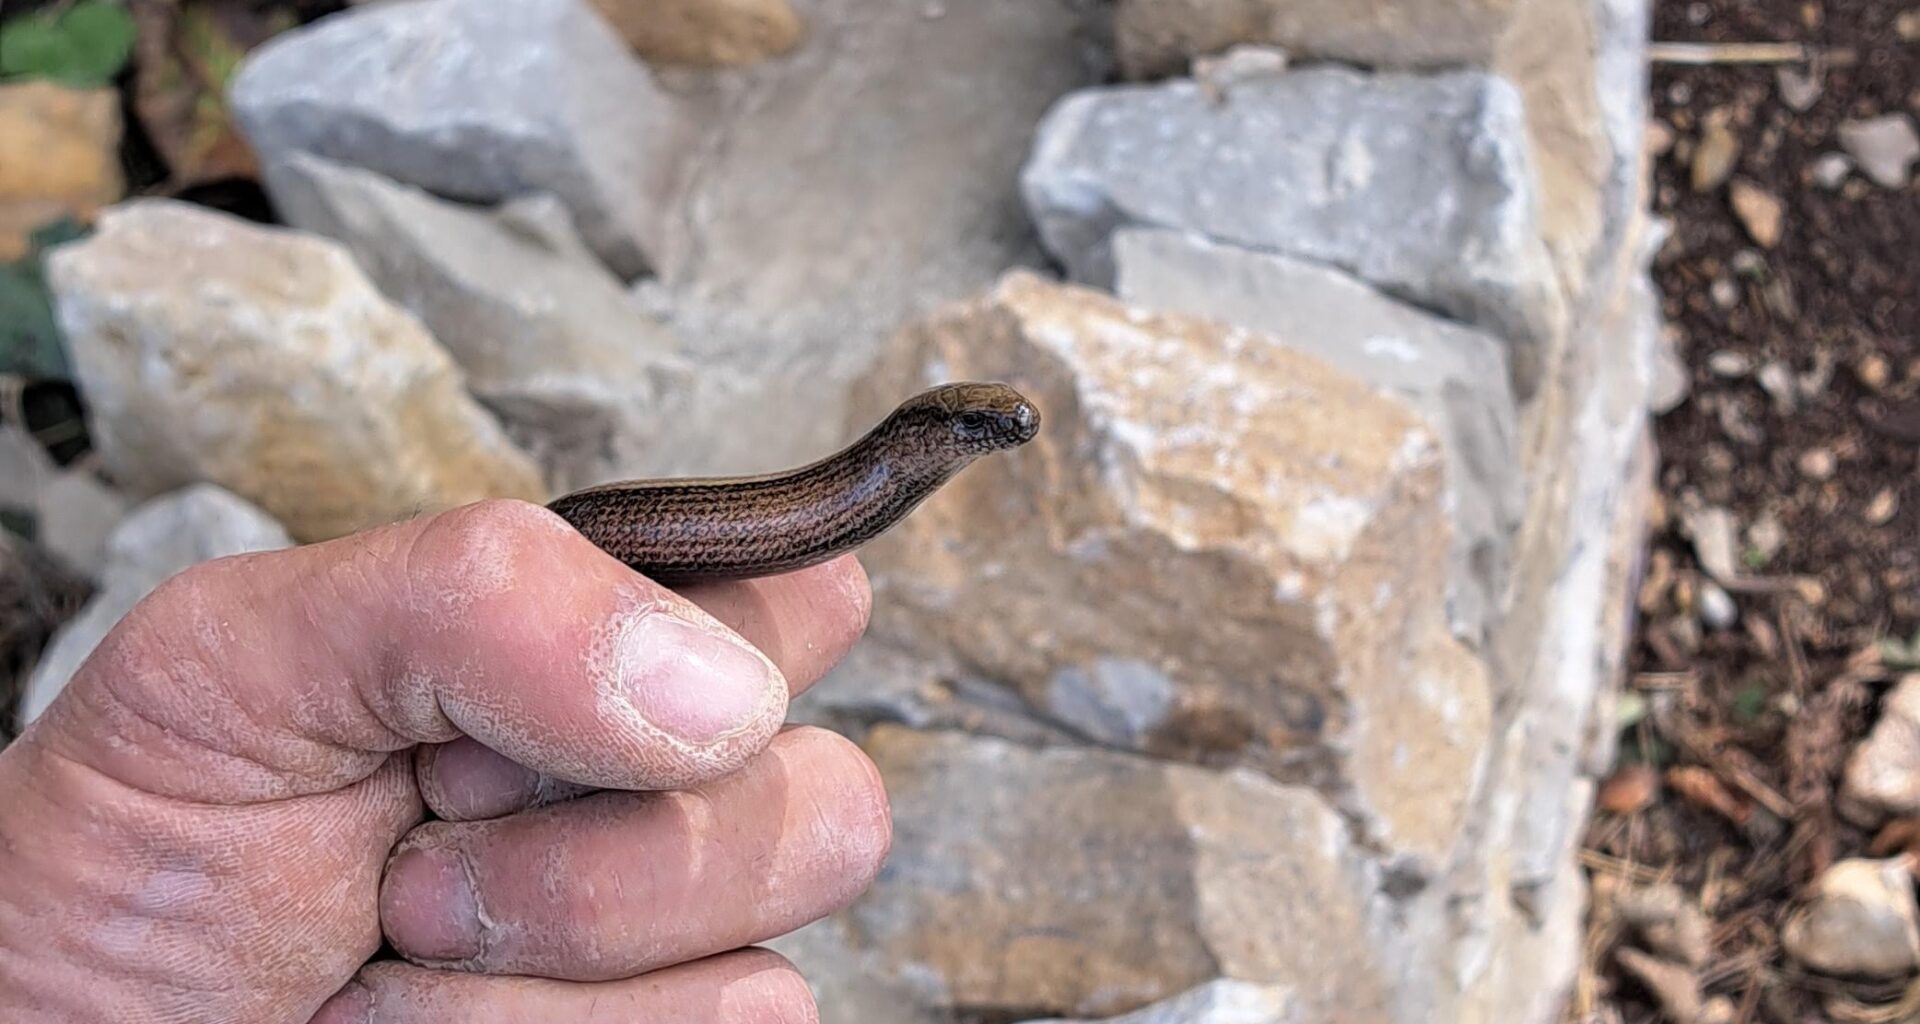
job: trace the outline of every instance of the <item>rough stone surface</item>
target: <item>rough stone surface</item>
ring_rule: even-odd
[[[790,51],[803,39],[804,23],[787,0],[592,0],[596,8],[648,63],[700,66],[741,66]]]
[[[1453,843],[1465,799],[1481,770],[1489,713],[1486,671],[1449,633],[1443,612],[1447,536],[1437,443],[1409,406],[1269,339],[1215,322],[1133,310],[1101,295],[1014,272],[989,295],[904,332],[859,395],[863,421],[933,379],[1002,379],[1036,401],[1049,425],[1031,446],[975,465],[868,550],[881,631],[923,648],[955,652],[982,675],[1011,684],[1034,709],[1084,735],[1166,756],[1255,764],[1281,777],[1327,776],[1372,838],[1413,860],[1439,858]]]
[[[912,652],[871,636],[855,648],[848,657],[793,705],[789,718],[794,723],[825,727],[857,739],[877,724],[897,724],[926,730],[958,730],[1036,745],[1073,743],[1075,735],[1057,724],[1043,720],[1005,688],[970,673],[949,657]]]
[[[471,391],[501,417],[511,436],[541,461],[555,490],[563,491],[622,477],[637,466],[689,381],[676,336],[641,313],[618,280],[582,253],[562,207],[526,198],[503,212],[487,212],[439,200],[418,189],[304,153],[269,166],[266,176],[276,205],[289,224],[340,240],[383,293],[418,316],[461,366]]]
[[[1904,858],[1882,861],[1851,859],[1834,864],[1815,884],[1816,891],[1809,904],[1789,919],[1780,934],[1787,953],[1807,967],[1832,974],[1901,977],[1920,967],[1920,924],[1916,920],[1913,877]]]
[[[97,579],[105,563],[108,539],[128,510],[128,501],[85,468],[58,468],[42,446],[34,438],[16,426],[0,426],[0,509],[31,518],[36,545],[57,559],[62,569],[89,580]]]
[[[1139,1011],[1110,1019],[1099,1024],[1293,1024],[1302,1019],[1292,1012],[1292,1001],[1286,989],[1226,979],[1220,979]],[[1047,1021],[1035,1021],[1028,1024],[1075,1024],[1069,1021],[1056,1019]]]
[[[765,943],[766,947],[787,958],[799,968],[811,987],[821,1014],[820,1024],[952,1024],[952,1014],[922,998],[920,989],[914,983],[916,976],[924,978],[924,972],[912,969],[900,970],[888,963],[882,952],[862,944],[842,917],[830,917]]]
[[[1301,1019],[1382,1020],[1388,999],[1381,965],[1392,962],[1373,948],[1361,896],[1376,883],[1339,817],[1315,795],[1244,771],[1225,774],[1088,749],[1038,751],[993,739],[888,728],[877,729],[867,742],[896,806],[894,848],[877,883],[841,917],[899,976],[917,978],[930,1004],[963,1012],[994,1013],[1024,1007],[1058,1007],[1073,1016],[1100,1016],[1137,1009],[1223,975],[1287,987],[1299,1002]]]
[[[1116,42],[1124,70],[1134,78],[1159,77],[1184,73],[1194,58],[1224,50],[1236,43],[1265,43],[1305,56],[1396,67],[1429,67],[1488,61],[1493,41],[1510,21],[1517,0],[1119,0],[1115,26]]]
[[[696,146],[687,187],[670,205],[683,214],[674,248],[688,254],[681,271],[645,289],[644,300],[670,320],[701,367],[687,433],[659,446],[661,473],[765,472],[823,455],[846,439],[846,388],[900,326],[989,285],[1006,267],[1043,261],[1020,209],[1016,177],[1037,120],[1061,94],[1100,79],[1106,64],[1090,43],[1085,5],[1025,0],[946,1],[931,18],[924,4],[890,0],[818,0],[805,6],[809,42],[787,57],[734,72],[670,76],[693,121],[708,128]]]
[[[124,190],[118,147],[122,128],[119,95],[114,89],[75,90],[38,80],[0,86],[0,263],[24,256],[33,230],[67,215],[88,222],[101,207],[118,199]]]
[[[110,537],[129,510],[128,500],[86,469],[71,469],[52,473],[39,489],[35,505],[38,543],[86,578],[98,578],[106,564]]]
[[[221,488],[201,483],[146,502],[133,511],[113,534],[98,589],[76,618],[65,625],[54,637],[31,676],[18,713],[21,728],[42,713],[113,626],[149,592],[170,577],[202,561],[242,553],[283,548],[292,543],[284,529],[261,509]]]
[[[1631,58],[1644,45],[1644,0],[1152,0],[1121,0],[1116,18],[1116,34],[1123,70],[1136,79],[1180,74],[1199,59],[1235,44],[1272,44],[1300,59],[1344,61],[1386,69],[1433,69],[1465,65],[1490,68],[1514,83],[1525,99],[1526,119],[1538,165],[1544,234],[1558,261],[1563,284],[1576,294],[1586,283],[1591,258],[1604,249],[1602,234],[1614,202],[1607,192],[1615,173],[1609,164],[1621,154],[1608,105],[1633,87],[1639,74]]]
[[[1215,318],[1252,329],[1413,401],[1440,437],[1447,459],[1448,495],[1454,532],[1448,601],[1455,633],[1475,644],[1482,643],[1500,605],[1510,567],[1510,547],[1525,510],[1517,421],[1502,345],[1495,339],[1397,302],[1334,270],[1293,258],[1217,245],[1195,236],[1162,230],[1124,229],[1113,237],[1117,296],[1132,305]]]
[[[1043,123],[1022,180],[1026,201],[1044,240],[1078,280],[1103,285],[1113,280],[1112,232],[1129,224],[1194,231],[1220,242],[1312,260],[1348,271],[1391,294],[1469,322],[1509,341],[1515,381],[1523,397],[1530,392],[1568,315],[1541,227],[1536,179],[1520,97],[1503,79],[1480,72],[1368,75],[1328,65],[1227,84],[1215,103],[1193,82],[1086,90],[1058,104]]]
[[[1920,815],[1920,674],[1905,676],[1884,700],[1880,717],[1868,738],[1857,746],[1847,762],[1842,793],[1848,801],[1866,805],[1879,814]]]
[[[105,212],[98,233],[51,254],[49,280],[80,384],[88,399],[93,439],[114,479],[135,497],[151,496],[197,480],[218,483],[267,509],[301,541],[317,540],[487,497],[545,498],[537,468],[467,394],[454,363],[415,320],[382,298],[337,244],[167,200],[140,200]]]
[[[378,172],[452,198],[489,203],[536,191],[552,192],[570,205],[582,234],[615,272],[630,278],[650,267],[672,268],[678,255],[668,242],[672,200],[693,137],[680,112],[604,20],[583,0],[411,0],[353,9],[279,36],[249,54],[231,86],[231,104],[251,144],[268,164],[300,150]]]

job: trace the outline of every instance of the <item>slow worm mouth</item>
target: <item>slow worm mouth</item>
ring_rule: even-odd
[[[1025,444],[1037,436],[1041,422],[1041,417],[1038,411],[1032,404],[1023,401],[1016,407],[1013,416],[1017,430],[1016,438],[1019,444]]]

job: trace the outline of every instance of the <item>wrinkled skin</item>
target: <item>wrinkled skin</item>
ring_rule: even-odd
[[[856,747],[824,731],[781,728],[788,700],[841,659],[866,625],[866,578],[850,558],[786,576],[671,593],[627,570],[542,508],[515,502],[490,502],[324,544],[209,562],[159,587],[108,637],[46,714],[0,756],[0,1018],[10,1021],[224,1022],[671,1021],[693,1024],[800,1024],[817,1019],[805,982],[778,956],[749,947],[838,909],[870,883],[890,843],[888,805],[874,768]],[[384,938],[405,958],[370,963]]]

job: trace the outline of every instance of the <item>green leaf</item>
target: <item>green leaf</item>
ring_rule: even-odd
[[[112,0],[80,0],[64,9],[57,7],[0,24],[0,78],[44,78],[75,88],[98,87],[112,82],[128,61],[136,35],[134,21],[126,9]]]
[[[1907,670],[1920,669],[1920,631],[1917,632],[1911,641],[1903,642],[1897,638],[1886,638],[1880,641],[1880,654],[1883,665],[1896,670]]]
[[[1650,710],[1650,703],[1642,693],[1629,689],[1619,696],[1616,706],[1616,728],[1622,730],[1630,729],[1637,725],[1646,717]]]
[[[69,380],[71,375],[61,332],[54,316],[51,298],[44,279],[43,258],[46,249],[83,236],[86,231],[72,219],[63,219],[33,233],[27,255],[12,264],[0,264],[0,374],[14,374],[29,379]]]
[[[1767,707],[1769,690],[1764,682],[1754,681],[1746,684],[1737,691],[1732,702],[1732,707],[1736,720],[1743,724],[1751,724],[1759,719]]]

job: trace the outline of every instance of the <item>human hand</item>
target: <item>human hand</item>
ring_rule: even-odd
[[[781,730],[787,700],[837,663],[864,629],[869,601],[864,575],[850,558],[784,577],[669,592],[625,569],[544,509],[516,502],[490,502],[328,543],[207,563],[163,584],[113,631],[46,713],[1,755],[0,1016],[13,1021],[351,1022],[672,1020],[680,1024],[777,1024],[815,1019],[806,984],[776,955],[746,948],[831,912],[865,889],[884,857],[891,832],[884,793],[874,767],[851,743],[816,729]],[[612,790],[536,807],[568,784]],[[371,962],[383,934],[405,960]],[[423,824],[423,803],[445,820]]]

